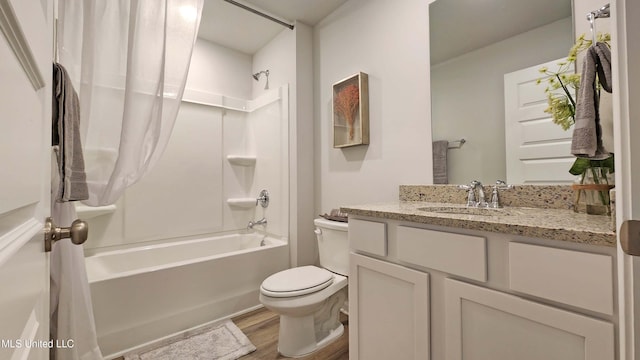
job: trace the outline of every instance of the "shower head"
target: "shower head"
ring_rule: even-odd
[[[265,74],[267,79],[266,82],[264,90],[269,89],[269,70],[264,70],[253,74],[252,77],[257,81],[259,81],[260,76],[264,73]]]
[[[264,71],[260,71],[252,75],[255,80],[258,81],[260,77],[263,73],[268,77],[269,75],[269,70],[262,70]]]

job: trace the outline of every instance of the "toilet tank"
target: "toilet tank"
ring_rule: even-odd
[[[328,220],[322,218],[314,219],[316,237],[318,242],[319,256],[320,266],[333,272],[346,276],[349,274],[349,259],[348,230],[348,223]]]

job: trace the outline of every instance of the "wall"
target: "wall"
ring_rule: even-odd
[[[252,60],[251,56],[236,51],[202,39],[198,38],[195,45],[187,80],[186,89],[200,91],[216,94],[224,94],[227,96],[242,99],[252,99],[252,81],[251,72]]]
[[[317,263],[317,247],[313,230],[314,207],[313,202],[314,186],[313,149],[313,114],[312,29],[304,23],[296,22],[293,30],[284,29],[280,34],[253,56],[253,73],[269,68],[270,74],[269,80],[271,89],[285,84],[289,85],[289,181],[289,220],[291,255],[292,266],[311,264]],[[257,96],[265,92],[264,87],[265,80],[261,78],[258,82],[253,81],[253,95]]]
[[[315,115],[316,211],[321,214],[343,205],[397,200],[399,184],[432,184],[431,128],[429,121],[430,106],[429,97],[428,1],[419,0],[390,1],[386,0],[350,0],[314,27],[314,111]],[[332,84],[360,71],[369,74],[370,145],[338,149],[333,149],[332,130]]]
[[[435,65],[431,69],[432,115],[432,124],[434,140],[452,140],[464,138],[468,141],[459,149],[453,149],[448,152],[448,173],[449,183],[463,184],[475,179],[492,185],[497,179],[506,179],[505,137],[504,124],[505,119],[504,100],[504,74],[546,62],[566,57],[569,49],[573,43],[571,17],[521,34]]]

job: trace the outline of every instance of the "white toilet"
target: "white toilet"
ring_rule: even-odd
[[[348,253],[347,223],[320,219],[314,219],[321,268],[314,266],[303,266],[282,271],[272,275],[263,281],[260,290],[260,302],[267,308],[280,315],[280,326],[278,350],[282,355],[289,357],[302,357],[323,347],[340,337],[345,330],[339,319],[341,308],[347,299]]]

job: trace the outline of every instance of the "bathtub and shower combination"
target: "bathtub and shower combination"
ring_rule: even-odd
[[[282,264],[288,264],[289,251],[287,241],[257,233],[244,234],[240,233],[185,241],[179,241],[122,250],[108,251],[86,257],[87,270],[94,307],[99,342],[104,356],[117,356],[133,348],[179,332],[259,307],[258,297],[260,284],[269,275],[284,269]]]
[[[175,148],[167,147],[167,164],[161,159],[156,168],[163,169],[153,178],[150,190],[142,180],[112,214],[89,221],[90,226],[106,230],[87,241],[90,245],[85,257],[99,345],[105,358],[114,358],[134,349],[201,326],[217,322],[260,307],[259,291],[262,281],[270,275],[289,267],[290,261],[288,234],[288,87],[284,85],[266,92],[250,101],[186,91],[172,139],[176,139]],[[164,196],[164,189],[173,189],[174,167],[195,160],[205,163],[210,171],[202,173],[180,200],[188,199],[194,203],[176,202],[175,197],[152,203],[147,200]],[[199,157],[188,151],[180,154],[183,148],[192,150],[192,131],[215,134],[218,146],[207,148],[206,156]],[[249,203],[241,206],[229,201],[252,193],[258,185],[271,191],[272,199],[267,210]],[[248,221],[269,216],[269,225],[250,230],[246,228]],[[171,227],[171,231],[159,233],[146,228],[159,223]],[[238,164],[231,155],[251,155],[253,161]],[[209,186],[213,182],[225,185],[215,187]]]

